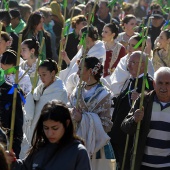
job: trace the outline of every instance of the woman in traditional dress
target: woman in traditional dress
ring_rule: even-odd
[[[108,135],[107,134],[111,129],[112,125],[111,118],[111,98],[110,93],[107,88],[100,83],[100,79],[103,71],[103,67],[100,61],[95,57],[86,57],[85,60],[84,67],[81,59],[80,61],[77,73],[79,77],[82,76],[83,83],[81,84],[80,95],[78,98],[78,92],[80,88],[76,87],[70,97],[70,106],[73,108],[72,113],[73,120],[76,122],[77,128],[77,134],[84,139],[87,150],[90,156],[100,159],[100,155],[98,151],[103,148],[104,148],[105,155],[106,159],[114,159],[114,154],[112,148],[110,144]],[[83,73],[82,71],[83,68]],[[93,169],[96,170],[98,169]]]
[[[37,60],[39,53],[39,42],[34,38],[30,39],[27,39],[22,42],[21,47],[21,54],[23,58],[26,61],[23,61],[20,65],[21,68],[26,71],[27,70],[29,69],[28,74],[30,76],[31,82],[33,85],[33,80],[35,75],[36,69]]]
[[[104,64],[106,53],[105,47],[103,42],[99,40],[98,39],[98,32],[97,28],[92,25],[89,28],[87,39],[84,36],[84,43],[86,43],[86,47],[87,47],[85,52],[86,56],[94,56],[98,58]],[[77,81],[76,81],[73,83],[66,83],[69,77],[69,76],[73,75],[73,77],[75,77],[77,76],[76,72],[78,71],[77,59],[78,61],[83,54],[83,47],[80,48],[80,49],[71,61],[70,60],[65,51],[62,52],[62,57],[65,62],[66,62],[67,66],[68,67],[64,70],[60,71],[59,76],[63,81],[65,84],[65,85],[69,84],[70,87],[74,85],[73,90],[76,85],[77,85]],[[87,26],[86,26],[82,28],[79,33],[80,38],[81,40],[81,37],[86,35],[87,30]],[[71,80],[75,79],[77,78],[73,78]]]
[[[122,21],[122,26],[124,30],[124,32],[120,33],[119,34],[117,38],[117,42],[118,40],[127,50],[128,42],[130,38],[131,37],[136,34],[137,34],[139,33],[135,32],[135,28],[137,24],[137,21],[135,16],[131,14],[127,14],[129,15],[126,15]]]
[[[40,85],[35,88],[33,94],[31,93],[28,94],[26,100],[27,101],[24,107],[26,112],[25,117],[24,131],[26,136],[24,142],[23,141],[22,153],[21,153],[23,158],[31,142],[32,137],[34,129],[39,118],[41,111],[41,110],[46,103],[54,99],[62,101],[64,103],[68,103],[67,92],[63,83],[61,79],[59,79],[56,75],[58,71],[57,64],[54,60],[49,59],[43,61],[38,68],[38,73],[42,82]]]
[[[154,70],[156,71],[161,67],[163,66],[170,67],[170,30],[166,29],[167,30],[163,30],[160,34],[157,41],[158,47],[154,50],[153,55],[153,62]]]
[[[104,66],[104,73],[103,77],[107,80],[109,84],[111,84],[110,80],[110,76],[116,67],[121,58],[126,55],[126,52],[124,46],[118,42],[115,41],[118,35],[119,29],[116,25],[115,23],[109,23],[111,24],[106,24],[103,29],[102,36],[102,40],[104,41],[106,50],[106,58]]]

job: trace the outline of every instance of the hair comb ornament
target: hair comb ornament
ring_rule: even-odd
[[[99,61],[92,70],[92,75],[96,75],[98,72],[101,66],[101,63]]]

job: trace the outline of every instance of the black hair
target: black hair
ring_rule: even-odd
[[[141,36],[137,34],[138,35],[133,35],[133,36],[129,38],[131,39],[135,39],[138,43],[140,41],[142,37]],[[141,47],[142,47],[142,43],[138,46]]]
[[[22,44],[27,45],[29,49],[29,50],[34,49],[35,49],[35,53],[34,51],[35,56],[38,56],[39,54],[39,50],[40,46],[38,41],[33,37],[32,39],[27,39],[22,42]]]
[[[43,130],[43,122],[49,120],[51,120],[62,123],[64,127],[65,131],[64,134],[58,143],[57,143],[59,147],[58,148],[58,149],[62,149],[63,147],[67,145],[71,142],[76,139],[82,141],[75,135],[74,130],[73,123],[71,117],[70,112],[68,108],[65,104],[60,101],[56,100],[53,100],[45,104],[41,112],[41,114],[38,121],[33,134],[32,142],[32,147],[30,151],[30,153],[39,148],[42,144],[46,144],[49,143],[49,142]]]
[[[7,26],[9,25],[11,20],[11,16],[7,10],[0,9],[0,19],[1,21],[5,21]]]
[[[40,67],[44,67],[48,69],[47,70],[51,72],[54,71],[55,71],[55,74],[59,73],[58,72],[58,67],[56,61],[55,61],[51,59],[47,59],[45,60],[39,65],[38,70]]]
[[[115,33],[114,39],[116,39],[119,33],[119,29],[117,25],[113,22],[114,23],[109,23],[104,26],[104,27],[108,27],[112,33]]]
[[[23,39],[26,39],[28,35],[30,32],[34,32],[38,24],[40,23],[42,17],[43,19],[44,17],[42,13],[38,11],[34,11],[33,14],[32,12],[29,18],[26,26],[23,31]]]
[[[98,63],[100,63],[99,59],[95,57],[86,57],[85,60],[85,67],[88,69],[92,68],[90,69],[92,69],[96,66],[97,66]],[[100,81],[101,76],[102,76],[103,71],[103,67],[102,64],[97,72],[97,74],[93,75],[95,79],[95,80]]]
[[[88,36],[94,41],[98,40],[99,35],[98,32],[97,28],[92,25],[90,25],[89,28]],[[81,33],[87,32],[87,30],[88,26],[86,26],[81,29]]]
[[[9,50],[5,51],[2,55],[1,62],[3,64],[13,64],[11,65],[16,66],[17,60],[17,56],[15,51],[11,50]]]

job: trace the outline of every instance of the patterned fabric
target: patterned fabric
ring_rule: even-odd
[[[114,65],[116,61],[118,58],[120,50],[122,46],[120,43],[115,43],[115,44],[112,50],[110,50],[106,51],[106,58],[104,66],[104,77],[108,76],[106,75],[111,75],[115,68]]]
[[[25,94],[27,94],[31,91],[32,87],[30,79],[28,75],[25,75],[18,84],[19,84],[19,87],[23,90]],[[8,74],[10,75],[6,75],[5,78],[7,82],[13,85],[15,82],[15,74]],[[18,78],[20,79],[24,73],[24,71],[20,69],[19,72]]]
[[[23,61],[25,62],[21,63],[21,65],[20,65],[22,70],[26,70],[25,71],[29,69],[30,70],[26,73],[30,76],[31,83],[33,84],[33,81],[35,74],[36,69],[37,59],[36,62],[32,64],[31,68],[27,63],[27,61]]]
[[[78,101],[78,106],[82,111],[82,113],[87,112],[92,112],[98,114],[99,118],[100,117],[103,127],[106,132],[108,132],[110,131],[112,126],[111,117],[110,108],[111,110],[111,102],[110,93],[100,84],[96,86],[96,90],[95,90],[93,95],[91,96],[87,102],[86,103],[83,95],[84,85],[82,87],[80,94],[79,103]],[[70,97],[70,102],[72,106],[76,106],[77,101],[77,97],[78,89],[77,87],[73,92],[71,96]]]
[[[170,67],[170,60],[169,56],[162,56],[163,49],[162,51],[162,49],[160,50],[156,50],[154,53],[153,58],[153,62],[154,70],[157,71],[160,67],[165,66]]]

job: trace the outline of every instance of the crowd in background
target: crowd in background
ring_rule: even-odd
[[[97,2],[92,0],[40,0],[22,1],[9,0],[9,2],[1,0],[0,19],[2,29],[0,33],[0,160],[0,166],[4,170],[8,170],[7,162],[14,169],[37,169],[88,170],[92,169],[98,170],[93,160],[100,159],[103,151],[107,160],[115,159],[117,170],[124,166],[124,170],[129,170],[132,166],[131,156],[133,151],[136,128],[138,122],[142,122],[136,157],[135,170],[166,170],[170,168],[170,148],[169,144],[170,138],[169,134],[170,116],[169,118],[170,99],[170,0],[121,0],[115,1],[101,0]],[[17,89],[16,113],[14,131],[13,150],[8,151],[8,145],[13,107],[13,96],[12,89]],[[139,109],[139,104],[143,87],[141,86],[144,80],[144,107]],[[124,155],[127,134],[129,134],[129,142],[125,162]],[[13,69],[18,69],[18,76],[14,75],[17,71],[9,72]],[[21,44],[18,44],[20,35],[22,35]],[[19,45],[21,50],[18,57],[17,53]],[[16,64],[19,56],[19,68]],[[38,80],[34,79],[38,72]],[[16,85],[16,76],[19,80]],[[43,39],[44,43],[41,48]]]

